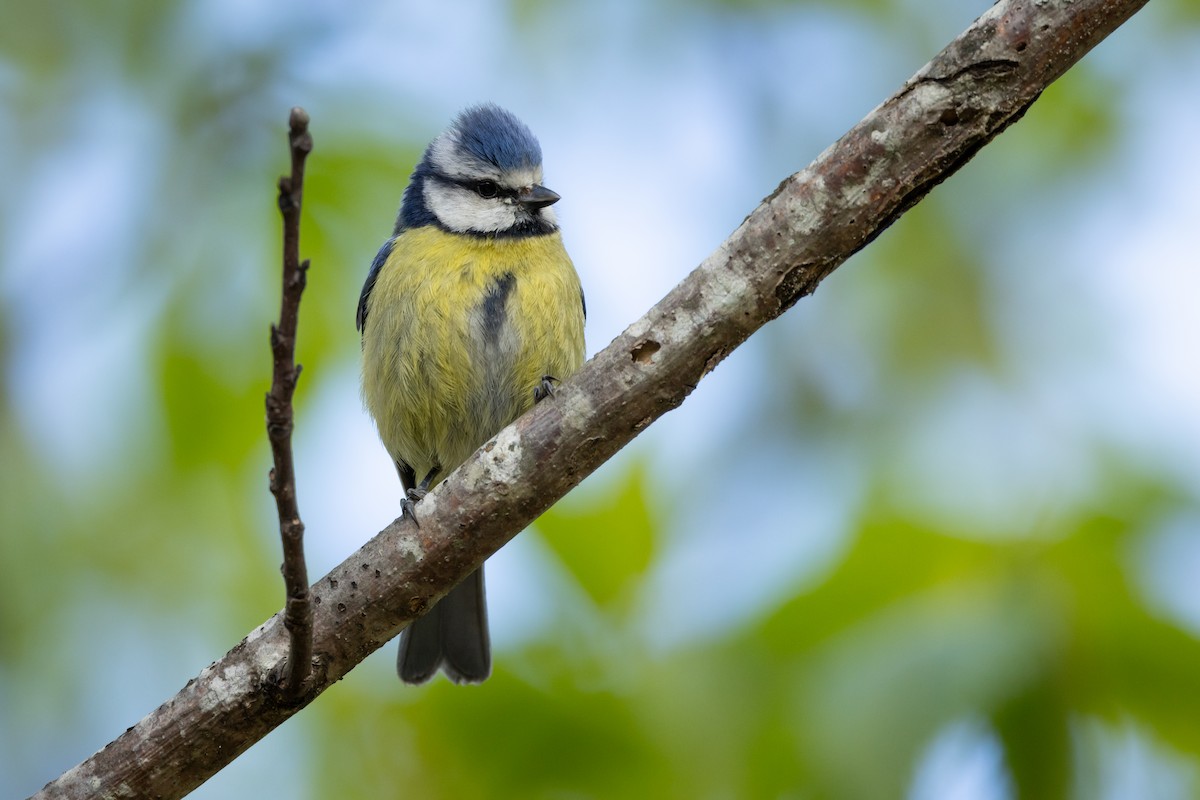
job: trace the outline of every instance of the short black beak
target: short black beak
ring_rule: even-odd
[[[534,185],[526,189],[522,189],[518,194],[517,201],[528,210],[536,210],[551,205],[560,199],[560,195],[553,191],[541,185]]]

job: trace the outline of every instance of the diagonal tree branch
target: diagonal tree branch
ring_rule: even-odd
[[[272,617],[160,707],[99,752],[48,785],[36,797],[180,797],[204,781],[354,667],[658,417],[681,404],[700,379],[754,331],[790,307],[1025,112],[1049,84],[1144,5],[1147,0],[1002,0],[807,168],[785,180],[710,257],[559,389],[554,402],[544,403],[501,432],[425,498],[420,530],[399,519],[313,586],[316,668],[298,702],[285,698],[271,676],[289,650],[281,614]]]

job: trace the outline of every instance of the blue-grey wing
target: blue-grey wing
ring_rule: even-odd
[[[372,263],[361,293],[356,314],[356,329],[365,334],[365,324],[367,316],[367,307],[368,299],[377,279],[379,273],[392,251],[395,239],[391,238],[381,247]]]

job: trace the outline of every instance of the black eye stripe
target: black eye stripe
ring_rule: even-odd
[[[493,199],[499,197],[516,198],[518,194],[517,190],[499,185],[496,181],[488,179],[475,180],[469,179],[456,179],[438,175],[438,179],[465,189],[477,194],[484,199]]]

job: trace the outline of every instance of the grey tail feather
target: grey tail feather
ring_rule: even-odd
[[[491,669],[490,644],[487,621],[483,571],[481,566],[440,601],[423,616],[414,621],[402,632],[397,661],[398,676],[406,683],[417,684],[427,682],[440,667],[454,683],[480,683],[489,676]]]

